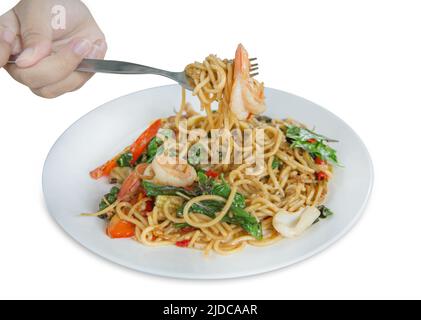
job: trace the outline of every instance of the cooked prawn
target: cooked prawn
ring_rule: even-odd
[[[152,182],[161,185],[171,186],[178,187],[186,187],[190,186],[194,183],[197,178],[197,174],[195,168],[188,164],[180,164],[174,163],[175,159],[171,159],[174,161],[170,161],[170,157],[163,154],[160,155],[155,157],[151,165],[146,169],[145,174],[148,176],[153,175]]]
[[[136,166],[136,167],[131,173],[124,181],[118,194],[118,200],[125,201],[130,201],[132,198],[137,196],[141,190],[141,177],[147,167],[147,164],[140,164]]]
[[[232,89],[230,107],[239,120],[245,120],[254,114],[260,114],[266,110],[264,91],[264,86],[256,80],[250,77],[250,61],[246,49],[240,44],[237,49],[234,64],[234,81]]]

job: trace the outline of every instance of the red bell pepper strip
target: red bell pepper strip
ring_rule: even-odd
[[[148,212],[148,213],[153,211],[154,205],[154,201],[152,200],[148,200],[146,203],[145,207],[145,211]]]
[[[324,172],[317,172],[316,175],[316,179],[319,181],[323,181],[328,180],[328,175]]]
[[[158,119],[150,125],[148,129],[140,135],[138,139],[134,142],[130,148],[133,157],[132,162],[132,164],[136,163],[136,162],[143,152],[147,147],[150,142],[157,134],[161,126],[161,119]]]
[[[130,150],[132,154],[133,158],[131,163],[135,164],[138,159],[143,152],[146,148],[151,140],[156,136],[161,126],[161,119],[158,119],[150,125],[148,129],[142,133],[136,141],[131,145]],[[111,160],[101,166],[90,172],[90,176],[94,179],[99,179],[105,176],[108,176],[115,167],[117,167],[117,161],[121,155],[121,153]]]
[[[209,170],[206,171],[205,174],[207,177],[212,178],[216,178],[220,175],[218,173],[214,171],[209,169]]]
[[[188,247],[189,243],[190,243],[190,239],[185,240],[179,241],[175,243],[176,246],[184,248]]]
[[[101,166],[90,172],[90,176],[94,179],[97,180],[101,178],[101,177],[108,176],[111,172],[117,165],[118,156],[113,159],[108,161],[108,162]]]
[[[317,165],[323,165],[327,163],[319,157],[316,157],[314,160]]]

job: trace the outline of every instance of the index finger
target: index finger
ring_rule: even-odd
[[[14,44],[19,27],[17,20],[12,10],[11,10],[0,16],[0,68],[2,68],[8,61],[13,49]]]
[[[16,36],[10,31],[6,29],[0,29],[0,68],[4,66],[8,61],[12,51],[12,45],[14,41]]]
[[[76,39],[57,52],[43,59],[37,64],[28,68],[20,68],[16,65],[9,65],[6,69],[14,79],[32,89],[38,89],[49,85],[54,84],[67,78],[70,74],[74,72],[84,57],[90,50],[92,46],[91,42],[87,40],[76,40]]]

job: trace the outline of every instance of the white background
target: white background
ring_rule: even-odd
[[[185,281],[162,278],[137,273],[110,263],[80,247],[55,224],[45,208],[41,187],[42,166],[49,149],[63,131],[82,115],[109,100],[144,88],[170,83],[167,79],[151,76],[123,76],[97,75],[80,91],[52,100],[40,99],[0,70],[0,118],[1,164],[0,281],[0,298],[81,298],[202,299],[381,298],[421,298],[421,236],[420,180],[421,144],[419,112],[421,105],[421,6],[419,1],[234,1],[221,0],[203,1],[198,0],[110,1],[86,0],[87,3],[107,37],[109,48],[108,57],[181,71],[186,64],[212,53],[231,58],[238,42],[243,42],[251,53],[259,58],[261,73],[266,85],[300,95],[327,108],[342,118],[356,130],[365,142],[374,160],[376,180],[371,201],[362,219],[346,237],[324,252],[306,261],[283,270],[253,277],[226,281]],[[14,0],[1,0],[0,7],[2,13],[14,5]]]

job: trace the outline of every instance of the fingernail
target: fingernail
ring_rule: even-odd
[[[98,41],[95,41],[93,46],[91,50],[87,56],[87,58],[92,59],[97,58],[99,54],[101,54],[105,53],[107,49],[107,45],[105,41],[101,40],[96,40]]]
[[[80,56],[84,56],[88,54],[91,49],[92,45],[92,43],[88,40],[84,39],[77,42],[73,45],[73,52],[78,55]]]
[[[6,42],[10,44],[12,44],[13,43],[16,36],[12,31],[5,29],[1,34],[1,38]]]
[[[99,47],[96,45],[94,45],[89,53],[86,57],[86,58],[90,59],[94,59],[96,58],[99,51]]]
[[[16,39],[13,44],[12,49],[12,55],[18,55],[20,53],[21,49],[21,45],[19,40],[17,39]]]
[[[17,64],[19,64],[23,63],[27,61],[31,61],[35,53],[35,49],[33,48],[26,48],[19,56],[16,61]]]
[[[98,40],[100,41],[96,41],[95,43],[98,47],[98,50],[102,52],[106,51],[107,49],[107,44],[105,40]]]

